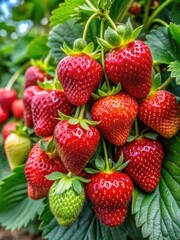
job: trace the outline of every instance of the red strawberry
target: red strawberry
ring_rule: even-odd
[[[4,123],[7,119],[8,119],[9,115],[1,106],[0,104],[0,124]]]
[[[55,127],[59,120],[55,119],[59,117],[58,112],[58,110],[63,113],[67,115],[70,115],[72,111],[73,107],[68,101],[65,96],[64,92],[60,90],[44,90],[40,92],[35,96],[34,96],[31,104],[32,114],[35,131],[36,135],[41,136],[47,136],[52,135]]]
[[[138,108],[137,102],[130,96],[128,94],[124,93],[120,93],[118,94],[106,97],[100,99],[93,105],[91,113],[92,115],[92,119],[95,121],[101,122],[97,125],[97,127],[105,138],[113,144],[117,145],[118,146],[123,145],[126,141],[127,139],[132,126],[132,124],[137,114]]]
[[[131,180],[125,173],[115,172],[99,172],[101,173],[93,174],[90,178],[90,182],[86,184],[85,189],[86,194],[93,204],[104,209],[117,209],[121,208],[122,205],[127,205],[130,200],[132,196],[133,190],[133,184]]]
[[[149,92],[151,87],[152,81],[152,58],[150,50],[148,46],[143,42],[139,40],[136,40],[129,43],[124,47],[115,48],[108,53],[105,59],[105,63],[104,63],[106,75],[116,84],[121,83],[123,88],[133,97],[139,99],[145,98]]]
[[[14,100],[12,104],[11,109],[13,115],[16,119],[20,119],[23,118],[24,114],[24,110],[23,101],[22,99],[18,99]]]
[[[116,209],[105,209],[101,207],[97,206],[94,206],[94,210],[96,215],[103,224],[109,227],[113,227],[118,226],[122,223],[123,223],[127,214],[128,206],[129,205],[123,205]]]
[[[14,100],[17,99],[17,92],[13,89],[8,90],[4,88],[2,89],[0,89],[0,104],[4,111],[9,112],[11,110],[11,106]]]
[[[117,153],[116,154],[117,159],[119,159],[119,157],[123,152],[124,158],[124,162],[129,160],[130,161],[127,166],[123,169],[124,172],[128,174],[135,183],[140,187],[146,191],[149,192],[153,191],[158,185],[160,177],[161,165],[163,158],[163,149],[160,143],[156,140],[151,139],[143,137],[139,137],[131,142],[127,143],[118,149]]]
[[[178,102],[175,96],[171,93],[167,91],[163,90],[158,90],[152,95],[151,95],[140,103],[139,108],[138,115],[141,120],[149,127],[153,129],[159,133],[161,135],[166,138],[170,138],[174,136],[178,132],[180,124],[180,112]]]
[[[26,88],[33,85],[37,85],[37,81],[43,82],[46,79],[51,79],[52,77],[48,75],[42,70],[39,67],[35,66],[31,66],[26,70],[25,75],[25,88]]]
[[[73,173],[78,175],[83,169],[86,164],[89,160],[94,154],[97,148],[100,139],[100,135],[98,130],[93,126],[89,126],[89,130],[85,130],[79,125],[81,124],[71,125],[68,120],[63,120],[58,123],[55,129],[54,133],[54,137],[58,152],[67,170],[72,172]]]
[[[2,133],[3,141],[7,140],[5,139],[12,133],[9,131],[13,131],[11,130],[15,131],[16,127],[19,123],[17,122],[7,122],[3,127],[2,129]]]
[[[42,89],[37,86],[32,86],[25,89],[23,97],[24,113],[24,119],[26,126],[30,128],[33,127],[33,122],[31,108],[31,103],[34,96],[42,90]]]
[[[84,104],[88,102],[91,96],[91,94],[98,86],[102,78],[103,73],[101,65],[96,61],[88,55],[84,54],[77,54],[79,55],[67,56],[60,61],[57,68],[57,72],[58,78],[63,88],[67,98],[71,103],[77,106],[83,105]]]
[[[132,14],[134,15],[138,15],[141,11],[141,5],[137,2],[133,2],[130,7],[128,11]]]
[[[64,166],[61,160],[56,151],[51,151],[47,152],[42,150],[39,146],[39,142],[34,145],[34,146],[31,150],[28,157],[25,168],[25,172],[28,183],[28,196],[33,199],[39,199],[47,196],[50,188],[53,183],[53,181],[47,180],[45,176],[50,174],[50,173],[58,171],[64,173],[68,172],[67,171]],[[52,140],[52,137],[48,137],[43,139],[44,141],[49,142]]]

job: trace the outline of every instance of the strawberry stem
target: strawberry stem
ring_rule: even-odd
[[[76,109],[75,113],[74,118],[78,118],[80,111],[80,107],[79,105]]]
[[[156,18],[151,22],[155,23],[159,23],[164,26],[168,28],[169,26],[164,20],[157,18]]]
[[[81,106],[80,115],[79,113],[79,118],[81,121],[84,117],[84,115],[86,104],[85,104]]]
[[[151,2],[151,0],[147,0],[145,6],[145,10],[143,18],[143,23],[144,25],[147,21],[149,13]]]
[[[86,2],[93,11],[96,12],[98,11],[98,8],[97,10],[89,0],[85,0]]]
[[[107,11],[106,10],[103,14],[103,15],[109,22],[114,30],[117,31],[118,30],[115,24],[111,18],[110,17]]]
[[[103,147],[105,159],[106,169],[108,172],[110,170],[109,161],[107,151],[106,144],[104,138],[102,138]]]
[[[44,60],[44,64],[47,65],[48,65],[49,61],[51,57],[50,51]]]
[[[87,31],[90,24],[93,19],[96,18],[99,14],[99,12],[97,12],[93,14],[88,20],[85,26],[82,39],[85,41],[86,39]]]
[[[170,76],[157,90],[161,90],[165,88],[165,87],[169,85],[169,83],[174,79]]]
[[[28,62],[27,62],[13,74],[8,82],[8,83],[5,88],[8,90],[10,90],[17,79],[21,74],[23,72],[25,71],[23,70],[27,70],[26,69],[30,64],[29,60]]]
[[[117,21],[118,22],[122,22],[122,21],[125,17],[130,7],[134,0],[131,0],[128,5],[127,5],[125,10],[124,10],[122,15],[118,16]]]
[[[135,133],[136,137],[139,137],[139,134],[138,121],[136,117],[135,122]]]

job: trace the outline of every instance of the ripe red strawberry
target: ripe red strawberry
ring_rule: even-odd
[[[160,143],[156,140],[151,139],[144,137],[139,137],[131,142],[127,143],[118,149],[117,153],[116,154],[117,159],[119,159],[119,156],[123,153],[124,158],[124,162],[128,161],[129,160],[130,161],[126,167],[123,170],[136,184],[144,190],[148,192],[150,192],[154,190],[158,185],[160,177],[161,166],[163,158],[163,149]]]
[[[104,209],[117,209],[121,208],[122,205],[127,205],[130,200],[132,196],[133,190],[133,184],[130,178],[125,173],[115,172],[99,172],[101,173],[93,174],[90,178],[90,182],[86,184],[85,189],[86,194],[93,204]]]
[[[139,2],[133,2],[130,7],[128,11],[132,14],[134,15],[138,15],[141,11],[141,6]]]
[[[37,85],[37,81],[43,82],[46,79],[51,79],[52,77],[47,74],[42,70],[39,67],[35,66],[31,66],[26,70],[25,75],[25,88],[28,88],[30,86]]]
[[[143,42],[139,40],[136,40],[129,43],[124,47],[121,47],[113,49],[106,56],[104,65],[105,67],[105,71],[110,80],[117,84],[121,83],[123,88],[133,97],[139,99],[145,98],[148,94],[150,90],[152,82],[152,58],[150,50],[148,46]]]
[[[4,111],[9,112],[11,110],[11,106],[14,100],[17,99],[17,92],[13,89],[8,90],[4,88],[3,88],[1,89],[0,90],[0,104]]]
[[[101,207],[95,205],[94,208],[95,213],[96,215],[103,224],[109,227],[113,227],[118,226],[122,223],[123,223],[127,214],[128,206],[129,205],[123,205],[118,208],[112,209],[105,209]]]
[[[7,119],[8,119],[9,115],[1,106],[0,104],[0,124],[4,123]]]
[[[70,115],[72,111],[73,107],[70,102],[66,99],[64,92],[60,90],[43,90],[34,96],[32,100],[31,107],[34,126],[35,131],[36,135],[41,136],[47,136],[52,135],[55,127],[59,120],[55,119],[59,117],[58,112],[58,110],[63,113],[67,115]]]
[[[32,86],[25,89],[23,97],[24,113],[24,119],[26,126],[30,128],[33,127],[33,122],[31,108],[31,103],[34,96],[42,90],[42,89],[37,86]]]
[[[3,141],[7,140],[5,139],[12,133],[9,131],[13,131],[11,130],[15,131],[16,127],[19,123],[17,122],[7,122],[3,127],[2,129],[2,133]]]
[[[18,99],[14,100],[12,104],[11,109],[13,115],[16,119],[20,119],[23,118],[24,114],[24,110],[23,101],[22,99]]]
[[[114,95],[102,98],[95,102],[95,103],[92,108],[91,115],[92,113],[92,119],[95,121],[101,122],[97,125],[97,127],[105,138],[113,144],[118,146],[123,145],[126,141],[127,139],[132,126],[132,124],[137,114],[138,108],[137,102],[130,96],[125,93],[121,93]]]
[[[91,94],[98,86],[102,78],[103,73],[101,65],[95,60],[88,55],[86,54],[77,54],[79,55],[67,56],[60,61],[57,68],[57,72],[58,78],[63,88],[67,98],[71,103],[77,106],[83,105],[84,104],[88,102],[91,96]]]
[[[161,135],[166,138],[170,138],[174,136],[178,132],[180,124],[180,112],[178,102],[175,96],[171,93],[167,91],[163,90],[158,90],[152,95],[151,95],[140,103],[139,107],[138,116],[147,126],[153,129],[159,133]]]
[[[28,196],[33,199],[39,199],[47,196],[50,188],[54,181],[47,180],[45,176],[50,174],[50,173],[58,171],[64,173],[68,172],[67,171],[64,166],[59,156],[58,155],[56,150],[50,151],[46,151],[42,150],[39,146],[39,142],[34,145],[34,146],[31,150],[28,157],[25,168],[25,172],[28,183]],[[52,137],[48,137],[43,139],[44,141],[49,142],[52,140]]]
[[[98,130],[93,126],[89,126],[89,130],[85,130],[79,125],[81,124],[71,125],[68,120],[63,120],[58,123],[55,129],[54,133],[54,137],[58,152],[67,170],[72,172],[73,173],[78,175],[83,169],[89,160],[94,154],[97,148],[100,139],[100,135]]]

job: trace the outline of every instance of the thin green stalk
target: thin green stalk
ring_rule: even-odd
[[[131,0],[127,6],[126,7],[122,14],[123,15],[118,16],[117,21],[118,22],[120,22],[120,24],[125,17],[130,7],[134,0]]]
[[[117,28],[115,24],[111,18],[110,17],[108,13],[109,12],[104,12],[102,15],[108,20],[114,30],[117,31]]]
[[[172,0],[167,0],[159,6],[152,14],[149,18],[149,20],[148,20],[146,25],[145,25],[144,29],[147,29],[151,24],[156,16],[166,7],[171,3],[174,1]]]
[[[135,131],[136,137],[139,137],[139,131],[137,117],[135,120]]]
[[[97,10],[89,0],[85,0],[86,2],[93,11],[96,12],[98,11],[98,8]]]
[[[147,21],[149,14],[150,7],[151,3],[151,0],[147,0],[145,6],[145,10],[143,18],[143,24],[145,25]]]
[[[83,40],[86,40],[87,31],[90,24],[93,19],[96,18],[99,14],[99,12],[97,12],[93,14],[88,20],[85,26],[83,34]]]
[[[47,65],[48,65],[49,61],[51,57],[50,51],[44,60],[44,64]]]
[[[80,111],[80,107],[79,105],[76,109],[75,113],[74,118],[78,118]]]
[[[79,118],[81,121],[84,117],[85,110],[86,106],[86,104],[85,104],[81,106],[80,115],[79,113]]]
[[[171,76],[157,89],[160,90],[161,90],[168,86],[169,84],[173,79]]]
[[[169,26],[166,22],[161,19],[157,18],[156,18],[151,22],[155,23],[159,23],[164,26],[168,28]]]
[[[104,138],[102,138],[103,147],[105,159],[106,169],[108,172],[110,170],[109,163],[109,161],[107,151],[106,144]]]
[[[25,71],[23,70],[27,70],[26,69],[30,64],[29,60],[28,62],[27,62],[21,67],[13,74],[8,82],[7,86],[6,84],[6,89],[9,90],[10,90],[17,79],[21,74],[23,72]]]

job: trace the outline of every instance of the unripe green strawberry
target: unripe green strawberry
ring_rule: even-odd
[[[11,133],[7,138],[4,145],[6,154],[11,169],[13,169],[22,164],[25,162],[31,149],[31,142],[29,138],[15,133]]]
[[[49,196],[50,209],[56,218],[59,224],[66,226],[72,224],[77,218],[80,213],[83,206],[83,204],[85,200],[85,193],[83,188],[80,194],[79,194],[76,192],[72,186],[67,190],[59,195],[57,194],[56,193],[56,188],[59,182],[60,181],[56,181],[52,186],[50,189]]]

